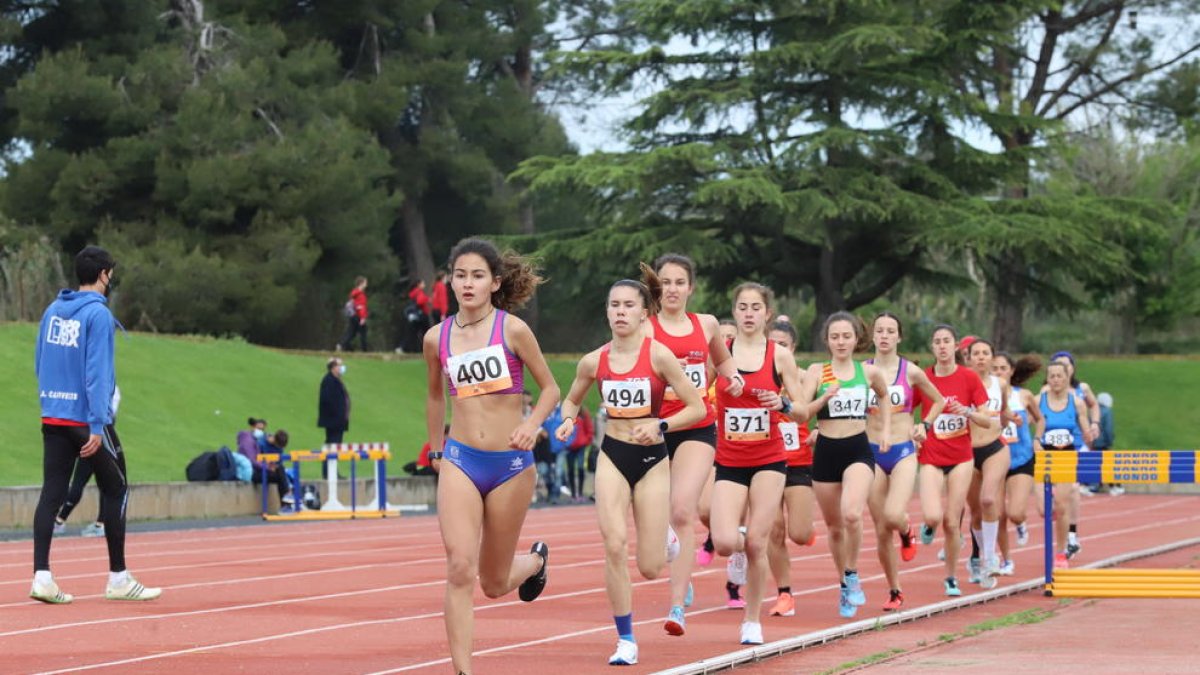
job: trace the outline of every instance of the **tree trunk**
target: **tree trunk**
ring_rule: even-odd
[[[997,350],[1016,351],[1020,349],[1023,335],[1023,322],[1027,291],[1027,284],[1020,258],[1012,253],[1006,253],[1000,255],[997,264],[998,272],[993,284],[995,300],[995,313],[992,329],[992,340]]]
[[[435,271],[435,267],[427,236],[424,214],[417,197],[409,197],[404,200],[402,207],[402,217],[404,237],[405,258],[410,280],[424,279],[431,286]]]
[[[534,208],[527,189],[522,185],[518,216],[522,234],[535,234],[536,228]],[[525,308],[520,314],[536,335],[540,315],[537,295],[535,294],[529,301]]]
[[[828,316],[847,307],[841,285],[840,276],[837,272],[835,260],[836,252],[828,246],[822,248],[820,257],[818,275],[819,282],[814,292],[815,315],[810,330],[810,339],[811,349],[816,352],[822,352],[827,349],[822,329]]]
[[[1116,354],[1137,354],[1137,293],[1132,287],[1119,292],[1115,316],[1115,328],[1111,341],[1112,351]]]

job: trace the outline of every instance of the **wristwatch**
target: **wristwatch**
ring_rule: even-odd
[[[927,431],[931,431],[933,424],[930,422],[922,419],[921,423]]]
[[[439,451],[433,451],[427,454],[430,461],[437,459],[441,459],[443,457],[443,453]]]
[[[668,420],[659,418],[659,426],[660,432],[665,433],[668,431],[669,425]]]
[[[792,409],[792,403],[785,397],[781,397],[782,404],[779,412],[785,415],[789,414]]]

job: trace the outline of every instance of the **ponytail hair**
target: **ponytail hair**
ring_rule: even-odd
[[[868,344],[868,336],[864,325],[861,319],[856,315],[847,311],[838,311],[829,315],[826,319],[821,330],[822,340],[827,346],[828,342],[829,330],[833,323],[844,321],[850,323],[854,331],[856,340],[855,349],[856,352],[866,351]]]
[[[1022,386],[1041,370],[1043,364],[1040,358],[1035,355],[1027,355],[1017,360],[1013,365],[1013,373],[1011,379],[1011,384],[1015,386]]]
[[[623,279],[616,282],[610,287],[610,291],[618,287],[628,287],[636,289],[642,297],[644,306],[651,315],[657,314],[661,306],[662,284],[654,270],[647,263],[641,262],[639,268],[642,274],[641,280]]]
[[[493,243],[485,239],[472,237],[461,240],[450,252],[448,267],[453,270],[458,259],[465,254],[476,254],[484,259],[494,277],[499,277],[501,286],[490,296],[493,305],[507,312],[513,312],[523,307],[534,294],[538,285],[545,282],[533,260],[510,249],[500,252]]]

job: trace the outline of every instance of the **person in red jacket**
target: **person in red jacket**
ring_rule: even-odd
[[[442,270],[437,273],[435,281],[432,288],[432,296],[431,303],[432,309],[430,326],[439,324],[449,313],[449,306],[447,288],[445,283],[446,275],[446,271]]]
[[[352,341],[357,334],[360,338],[360,347],[363,352],[367,351],[367,321],[368,315],[366,290],[368,283],[367,277],[358,276],[355,281],[355,287],[351,290],[344,312],[347,318],[347,329],[342,339],[337,346],[337,351],[352,350]]]

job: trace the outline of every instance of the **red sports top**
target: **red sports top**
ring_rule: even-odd
[[[718,439],[716,451],[716,462],[724,466],[735,467],[754,467],[785,461],[784,443],[778,425],[774,423],[770,410],[762,406],[756,394],[761,391],[781,392],[781,383],[774,367],[775,344],[767,339],[763,365],[758,370],[749,372],[739,370],[746,382],[741,396],[734,397],[724,390],[727,383],[717,382],[717,411]]]
[[[627,372],[617,373],[611,370],[609,360],[611,342],[601,348],[595,379],[603,403],[610,419],[635,419],[661,417],[665,381],[653,371],[651,359],[651,349],[653,342],[650,338],[644,338],[635,366]]]
[[[937,417],[919,452],[919,463],[938,466],[949,466],[973,460],[973,453],[967,417],[945,411]],[[948,402],[955,400],[972,409],[984,409],[988,400],[988,395],[978,374],[966,367],[957,366],[953,373],[944,377],[936,376],[935,367],[927,368],[926,373],[934,386]],[[914,392],[914,406],[921,406],[923,417],[928,414],[930,403],[917,388]]]
[[[704,330],[696,314],[686,313],[692,325],[692,331],[686,336],[676,336],[668,334],[663,328],[656,314],[649,317],[654,329],[655,339],[671,350],[675,357],[686,362],[685,373],[700,393],[706,410],[706,416],[690,429],[707,427],[715,422],[715,411],[709,396],[707,365],[709,357],[708,342],[705,338]],[[662,412],[663,417],[670,416],[686,407],[669,386],[665,391]]]
[[[812,446],[807,443],[810,433],[807,424],[799,424],[787,416],[779,412],[772,412],[772,421],[780,432],[783,441],[787,466],[811,466],[813,460]]]

